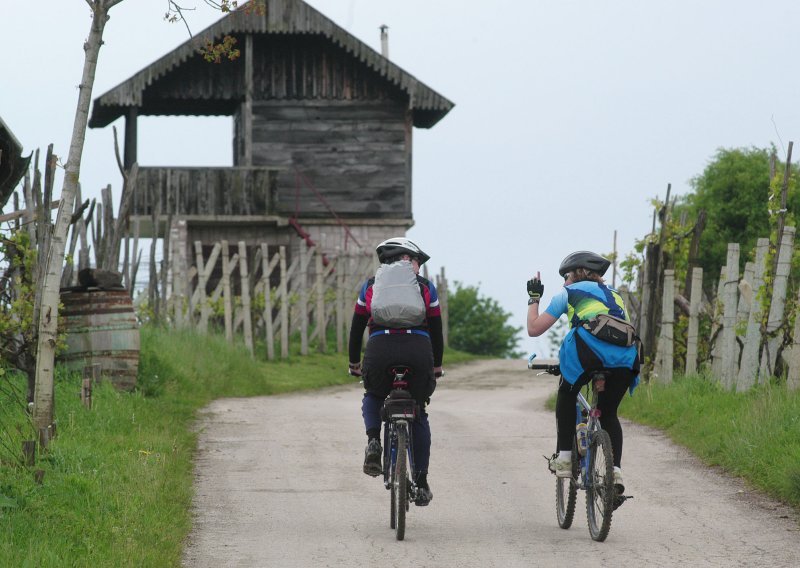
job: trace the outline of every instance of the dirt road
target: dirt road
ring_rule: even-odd
[[[743,484],[706,467],[653,430],[626,422],[623,467],[628,493],[636,496],[615,513],[607,542],[593,543],[586,528],[584,495],[580,492],[574,527],[565,531],[557,527],[554,508],[554,481],[541,455],[553,453],[555,418],[543,405],[557,382],[552,376],[536,376],[519,361],[486,361],[448,370],[429,409],[434,441],[429,479],[435,497],[429,508],[410,507],[405,541],[397,542],[389,525],[389,497],[380,480],[367,477],[361,471],[365,439],[360,414],[361,390],[357,384],[305,394],[215,401],[203,416],[196,469],[195,524],[183,560],[190,567],[472,567],[573,566],[577,565],[649,567],[746,566],[790,567],[800,565],[800,527],[795,513],[754,493]]]

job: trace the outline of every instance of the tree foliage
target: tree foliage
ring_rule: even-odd
[[[718,278],[721,267],[725,265],[728,243],[738,243],[742,252],[740,271],[750,257],[758,238],[772,237],[780,204],[780,194],[783,183],[784,165],[776,160],[774,176],[771,176],[770,158],[775,154],[775,148],[747,148],[720,149],[701,174],[691,180],[694,192],[686,196],[677,205],[675,218],[684,210],[690,219],[696,219],[701,209],[707,212],[707,224],[700,241],[699,261],[708,280]],[[793,213],[800,207],[800,194],[796,189],[794,180],[797,176],[793,175],[789,179],[786,225],[795,225]]]
[[[515,350],[520,340],[518,335],[523,328],[511,326],[508,321],[512,314],[504,311],[496,300],[481,295],[478,286],[465,286],[455,281],[455,291],[448,296],[449,344],[453,348],[473,354],[500,357],[517,357],[521,354]]]

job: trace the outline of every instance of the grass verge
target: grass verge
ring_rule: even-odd
[[[0,464],[0,567],[179,566],[184,539],[191,529],[192,461],[197,439],[192,427],[197,410],[216,398],[275,394],[354,382],[346,373],[346,354],[316,354],[306,357],[292,356],[286,361],[268,363],[251,358],[244,349],[231,347],[222,338],[144,327],[141,334],[142,344],[138,392],[121,394],[105,383],[94,388],[92,410],[83,409],[79,399],[80,377],[59,372],[56,387],[56,417],[59,433],[47,452],[38,456],[35,468],[26,468],[9,456],[30,433],[18,405],[0,403],[0,425],[18,424],[19,432],[4,442],[7,448]],[[473,359],[471,355],[450,351],[444,356],[447,366]],[[32,469],[44,470],[43,484],[35,484]],[[11,379],[6,386],[20,390],[22,381]]]
[[[800,507],[800,392],[787,390],[784,384],[761,385],[746,393],[732,393],[721,388],[717,382],[702,376],[676,377],[671,385],[650,383],[641,385],[632,397],[626,397],[619,411],[626,418],[663,430],[671,439],[687,448],[708,464],[718,466],[731,473],[741,477],[768,494],[796,507]]]

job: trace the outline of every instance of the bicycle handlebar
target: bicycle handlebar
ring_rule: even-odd
[[[540,370],[546,373],[558,376],[561,374],[559,364],[557,360],[544,360],[540,362],[534,362],[536,355],[535,353],[529,357],[527,367],[532,370]]]

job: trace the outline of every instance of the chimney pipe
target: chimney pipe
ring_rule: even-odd
[[[382,56],[388,59],[389,58],[388,35],[388,26],[384,24],[379,27],[381,34],[381,52]]]

